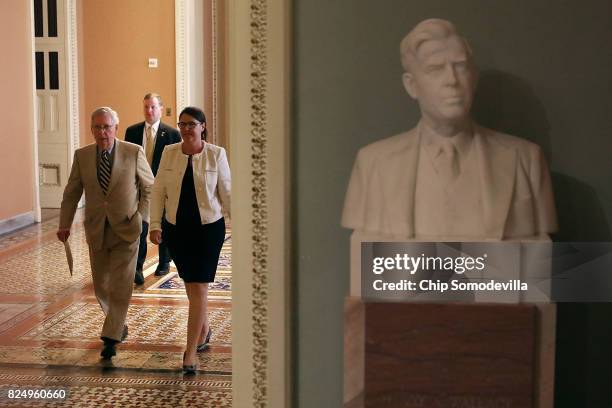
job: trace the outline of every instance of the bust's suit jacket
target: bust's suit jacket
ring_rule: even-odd
[[[113,231],[122,239],[128,242],[134,242],[139,238],[143,220],[148,221],[150,192],[154,179],[141,147],[134,144],[125,142],[115,139],[114,156],[110,180],[107,195],[104,195],[97,178],[97,154],[96,143],[86,146],[75,151],[71,173],[65,189],[61,206],[59,228],[70,228],[78,203],[84,191],[86,199],[84,224],[87,242],[95,250],[102,249],[105,223],[107,219]]]
[[[540,236],[557,230],[556,215],[550,176],[546,162],[539,147],[531,142],[475,125],[473,144],[478,162],[483,208],[484,230],[483,238],[496,240]],[[344,227],[371,234],[403,239],[414,239],[414,215],[415,195],[420,139],[418,128],[371,144],[359,150],[353,169],[348,188],[341,222]]]
[[[176,129],[166,125],[160,121],[159,127],[157,132],[151,167],[154,176],[157,174],[158,169],[164,147],[167,145],[173,144],[181,141],[180,133]],[[143,136],[145,125],[144,121],[130,126],[126,129],[125,136],[125,141],[133,143],[138,145],[143,146]]]

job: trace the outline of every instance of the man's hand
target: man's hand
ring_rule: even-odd
[[[60,240],[62,242],[66,242],[66,241],[70,235],[70,230],[69,228],[65,229],[59,228],[56,234],[59,241]]]
[[[157,245],[159,245],[162,241],[161,235],[161,231],[157,230],[155,230],[150,232],[149,237],[150,241]]]

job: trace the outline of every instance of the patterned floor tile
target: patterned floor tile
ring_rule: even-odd
[[[68,268],[63,246],[60,242],[55,240],[47,242],[41,246],[13,256],[0,264],[0,280],[4,283],[0,289],[0,294],[61,294],[69,289],[78,289],[91,282],[91,276],[87,244],[84,241],[84,231],[80,228],[74,228],[73,234],[70,239],[74,262],[74,276],[70,275]]]
[[[127,323],[130,331],[126,342],[157,344],[181,345],[185,344],[188,307],[175,305],[154,305],[130,304],[128,311]],[[74,303],[36,326],[23,335],[21,339],[42,340],[63,340],[98,341],[104,317],[99,305],[94,303]],[[210,309],[209,314],[209,320],[214,333],[211,344],[231,344],[231,311],[227,309]]]
[[[26,227],[10,233],[0,236],[0,250],[2,250],[16,245],[50,232],[57,230],[59,223],[59,218],[55,217],[52,219]]]
[[[158,259],[153,245],[145,264],[146,285],[135,287],[133,300],[128,311],[129,336],[125,343],[117,346],[117,355],[109,362],[100,359],[101,342],[99,336],[104,316],[93,295],[88,251],[81,222],[74,223],[70,240],[75,263],[74,277],[68,273],[63,246],[53,238],[51,233],[57,229],[57,217],[0,238],[0,278],[4,284],[0,288],[0,399],[0,406],[22,407],[177,407],[186,406],[219,407],[231,406],[231,376],[232,370],[231,347],[231,228],[222,250],[216,281],[211,284],[209,314],[213,334],[209,351],[198,354],[200,369],[197,379],[182,378],[182,353],[185,343],[188,308],[183,282],[177,277],[175,267],[170,275],[158,278],[153,275]],[[68,390],[70,397],[64,401],[7,400],[5,392],[12,387],[40,388],[50,383]],[[55,370],[62,369],[71,370],[65,377],[50,374],[24,375],[23,370]],[[151,373],[166,377],[152,378]],[[92,369],[97,375],[88,376]]]
[[[231,380],[230,376],[208,375],[200,375],[193,379],[144,377],[133,372],[128,378],[93,375],[88,376],[78,375],[64,376],[50,375],[0,374],[0,405],[8,407],[120,407],[124,408],[141,407],[153,408],[184,407],[231,407]],[[8,389],[33,390],[49,389],[66,391],[65,400],[17,400],[8,398]]]
[[[198,353],[199,365],[199,369],[206,372],[231,373],[232,368],[231,361],[231,353],[221,353],[206,352],[202,353]],[[158,352],[151,352],[149,358],[142,367],[145,369],[153,369],[180,370],[182,366],[182,353]]]
[[[39,302],[35,304],[29,303],[0,303],[0,333],[1,333],[13,327],[25,319],[42,310],[50,303],[48,302]]]
[[[56,365],[74,365],[92,350],[72,349],[62,349],[38,347],[27,347],[5,346],[0,348],[0,363],[7,364],[26,364],[47,365],[51,364]]]
[[[218,271],[214,282],[209,283],[209,294],[212,296],[231,296],[231,274],[225,274],[221,271]],[[160,280],[146,290],[167,290],[180,291],[184,292],[185,286],[184,281],[179,277],[177,272],[171,272],[168,276]]]

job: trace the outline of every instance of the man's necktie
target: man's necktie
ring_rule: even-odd
[[[111,169],[110,158],[108,153],[106,150],[102,152],[99,168],[98,175],[98,180],[101,187],[105,195],[107,194],[109,184],[111,175]]]
[[[146,129],[146,146],[145,150],[146,158],[150,166],[152,164],[152,160],[153,156],[155,141],[152,126],[147,126]]]

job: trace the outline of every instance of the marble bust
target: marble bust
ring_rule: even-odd
[[[528,141],[479,126],[469,115],[479,75],[468,42],[459,35],[452,23],[439,19],[430,19],[420,22],[400,43],[401,62],[404,69],[402,82],[409,95],[418,102],[421,114],[420,122],[411,130],[373,143],[360,149],[354,164],[346,195],[341,224],[372,239],[435,241],[548,239],[548,234],[555,231],[557,227],[553,194],[548,166],[539,146]]]

